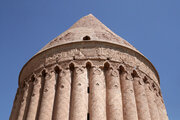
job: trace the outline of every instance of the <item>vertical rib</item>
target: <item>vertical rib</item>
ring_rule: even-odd
[[[39,120],[48,120],[52,119],[53,105],[54,101],[55,89],[55,82],[56,84],[55,78],[55,74],[56,73],[52,72],[48,74],[46,74],[45,78],[44,89],[43,91],[41,104],[40,109],[39,116]]]
[[[14,116],[13,116],[15,112],[16,105],[17,103],[15,102],[17,102],[16,98],[17,94],[17,91],[15,97],[13,104],[11,112],[9,119],[10,120],[12,120]]]
[[[166,111],[164,103],[162,101],[161,95],[160,97],[156,92],[156,103],[158,107],[159,114],[160,118],[160,120],[168,120],[167,112]]]
[[[124,120],[138,120],[137,111],[135,97],[134,95],[133,84],[129,77],[127,77],[127,73],[125,72],[121,72],[120,77],[121,84],[123,103],[123,114]]]
[[[87,69],[85,68],[76,68],[74,69],[73,80],[72,94],[72,98],[71,115],[70,120],[85,120],[87,117],[88,107],[88,103],[87,99],[88,97],[87,90],[88,82],[87,73]]]
[[[71,74],[69,68],[68,70],[64,70],[60,72],[59,78],[57,79],[57,83],[56,96],[54,106],[53,120],[69,120],[69,114],[70,100],[71,84]]]
[[[31,79],[30,84],[29,82],[29,87],[27,99],[26,106],[24,113],[23,120],[26,120],[28,111],[29,110],[30,100],[32,96],[32,93],[34,85],[33,86],[34,79]]]
[[[151,120],[149,109],[148,103],[145,91],[142,80],[140,77],[134,77],[133,80],[134,78],[133,86],[134,84],[134,89],[135,93],[136,103],[138,115],[138,120]]]
[[[22,93],[22,88],[18,88],[17,91],[14,102],[12,110],[11,115],[9,120],[16,120],[18,115],[18,111],[20,107],[20,103],[22,96],[21,91]]]
[[[105,72],[107,86],[106,90],[107,94],[106,92],[107,98],[107,108],[106,106],[107,112],[107,119],[110,120],[123,120],[122,102],[122,99],[120,87],[119,75],[117,70],[109,69]]]
[[[106,117],[106,92],[105,77],[103,72],[100,68],[96,67],[92,67],[90,70],[90,94],[89,98],[90,102],[90,119],[93,120],[104,120],[108,119]]]
[[[42,100],[43,93],[44,89],[45,81],[45,73],[43,70],[41,77],[41,82],[40,89],[40,93],[38,102],[38,106],[36,116],[36,120],[40,120],[38,119],[39,117],[40,111]]]
[[[168,116],[167,113],[164,102],[162,97],[160,96],[162,108],[164,119],[164,120],[168,120]]]
[[[146,93],[149,106],[150,116],[151,114],[151,120],[160,120],[159,115],[158,109],[156,104],[155,101],[155,97],[153,91],[152,93],[152,89],[149,85],[149,83],[148,85],[146,80],[145,82],[145,86],[144,84]]]
[[[26,120],[35,120],[37,112],[39,100],[40,93],[41,81],[41,77],[37,77],[35,81],[34,86],[32,92],[31,98],[28,111],[27,113],[27,117]]]
[[[23,117],[25,112],[25,108],[27,104],[28,100],[27,98],[28,96],[28,92],[30,88],[30,84],[29,83],[25,83],[25,87],[23,89],[23,95],[20,106],[19,113],[17,119],[18,120],[23,120]]]

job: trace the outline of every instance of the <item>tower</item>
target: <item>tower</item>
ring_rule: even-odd
[[[78,21],[69,29],[51,41],[28,61],[21,70],[19,77],[19,85],[11,113],[10,120],[87,120],[168,120],[166,110],[161,93],[158,73],[152,63],[148,59],[129,43],[114,33],[91,14],[82,18]]]

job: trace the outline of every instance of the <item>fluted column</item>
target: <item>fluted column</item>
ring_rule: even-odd
[[[36,76],[35,80],[33,84],[34,85],[31,98],[30,101],[29,108],[27,113],[27,117],[26,120],[35,120],[37,112],[39,101],[40,94],[41,82],[41,76]]]
[[[57,88],[55,101],[54,106],[53,120],[69,120],[70,100],[71,84],[71,77],[70,70],[68,69],[66,70],[62,70],[60,73],[57,83]]]
[[[25,112],[25,108],[28,109],[26,107],[28,106],[26,106],[28,101],[27,96],[28,98],[28,92],[30,88],[32,85],[30,86],[28,82],[25,82],[25,87],[23,89],[23,95],[20,106],[19,113],[17,119],[18,120],[23,120],[23,117]]]
[[[44,88],[42,96],[42,100],[40,104],[42,105],[40,105],[39,120],[51,120],[52,118],[53,107],[55,92],[55,85],[56,81],[55,78],[55,73],[53,72],[49,72],[51,73],[47,73],[45,76],[45,79]]]
[[[145,90],[143,84],[144,86],[143,81],[140,77],[136,76],[133,78],[133,81],[135,82],[133,82],[135,94],[136,102],[137,109],[138,115],[138,120],[151,120],[149,109],[147,98]]]
[[[15,96],[12,109],[11,114],[9,118],[9,120],[11,120],[15,119],[15,115],[16,111],[15,110],[17,107],[18,99],[17,101],[19,94],[19,88],[18,88]]]
[[[88,107],[88,95],[87,91],[88,83],[87,73],[87,69],[82,67],[75,67],[74,70],[72,79],[73,83],[72,90],[72,94],[71,105],[70,120],[83,120],[87,119]]]
[[[89,98],[90,102],[90,120],[104,120],[108,119],[106,117],[106,90],[105,79],[104,72],[98,67],[92,67],[90,70],[90,94]]]
[[[156,93],[156,103],[158,108],[160,119],[161,120],[168,120],[168,118],[165,106],[162,100],[162,97],[157,94],[159,93]],[[156,92],[157,92],[157,91],[156,90]]]
[[[167,110],[166,109],[162,96],[161,97],[161,103],[163,111],[162,109],[164,117],[164,120],[168,120]]]
[[[154,92],[153,94],[152,87],[148,84],[151,84],[146,80],[144,80],[145,86],[144,84],[145,89],[148,102],[150,114],[151,116],[151,120],[160,120],[159,115],[159,113],[155,100]]]
[[[15,100],[11,114],[10,119],[11,120],[16,120],[17,119],[20,107],[22,98],[23,98],[23,93],[22,95],[23,91],[23,88],[19,87],[17,90],[17,94],[16,95]]]
[[[107,89],[106,87],[107,103],[106,101],[107,105],[107,119],[110,120],[123,120],[123,116],[122,103],[121,88],[120,87],[119,74],[117,70],[110,68],[106,71],[106,77]]]
[[[128,76],[127,73],[128,72],[123,71],[122,73],[121,71],[120,78],[121,84],[123,103],[123,114],[124,120],[138,120],[138,118],[136,104],[134,92],[133,86],[132,79],[129,74]]]

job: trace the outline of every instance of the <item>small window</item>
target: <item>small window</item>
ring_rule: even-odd
[[[88,86],[87,89],[87,93],[91,92],[90,91]]]
[[[88,112],[87,115],[87,120],[90,120],[90,117]]]
[[[90,37],[89,36],[85,36],[84,35],[83,40],[90,40]]]

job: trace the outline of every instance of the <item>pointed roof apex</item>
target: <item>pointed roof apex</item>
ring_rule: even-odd
[[[94,15],[90,14],[88,15],[83,17],[79,20],[72,26],[71,27],[70,29],[81,27],[93,28],[96,29],[94,28],[108,29],[104,24],[97,19]]]
[[[93,16],[93,17],[95,16],[91,13],[86,16]]]

